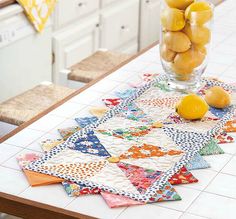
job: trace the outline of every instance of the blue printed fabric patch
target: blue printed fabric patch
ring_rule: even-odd
[[[221,119],[222,118],[231,110],[229,108],[219,109],[212,107],[210,107],[210,112],[217,117]]]
[[[147,115],[144,112],[133,103],[132,103],[130,104],[129,104],[121,110],[121,114],[126,117],[126,118],[131,120],[138,121],[141,119],[142,119]]]
[[[210,168],[210,163],[209,165],[205,159],[204,161],[204,159],[198,152],[193,158],[186,166],[188,170],[189,170],[201,169]]]
[[[83,128],[91,124],[92,123],[97,121],[98,119],[98,118],[94,116],[92,117],[83,117],[75,118],[76,122],[78,123],[81,128]]]
[[[131,96],[132,96],[132,95],[135,91],[135,89],[128,89],[124,91],[116,91],[115,94],[116,96],[122,99],[125,99]]]
[[[105,148],[100,142],[96,135],[95,136],[93,131],[90,131],[84,136],[78,139],[75,143],[70,146],[71,149],[77,150],[83,153],[92,154],[90,155],[95,155],[103,157],[110,157],[110,155]]]

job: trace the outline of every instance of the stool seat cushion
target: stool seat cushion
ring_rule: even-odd
[[[75,65],[70,68],[71,72],[68,76],[68,79],[82,82],[87,83],[93,80],[110,71],[131,57],[131,55],[110,51],[98,51],[92,55]]]
[[[19,125],[29,120],[56,103],[69,95],[75,91],[69,88],[63,87],[56,85],[51,84],[49,85],[39,85],[27,91],[0,104],[0,121],[16,125]]]

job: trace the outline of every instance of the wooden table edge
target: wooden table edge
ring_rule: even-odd
[[[67,210],[48,205],[38,202],[22,198],[18,196],[8,194],[0,192],[0,212],[2,212],[20,217],[32,219],[32,218],[37,219],[49,219],[53,218],[60,219],[69,219],[76,218],[87,219],[94,218],[89,216]],[[113,69],[95,80],[92,81],[86,85],[82,88],[76,91],[44,111],[28,121],[24,123],[8,134],[0,138],[0,143],[5,141],[30,125],[53,110],[90,87],[103,79],[112,73],[133,60],[144,53],[158,44],[158,41],[157,41],[141,51],[134,55],[130,58]]]
[[[0,138],[0,143],[2,143],[8,139],[9,138],[13,136],[30,125],[56,108],[60,106],[75,96],[79,94],[89,88],[93,85],[100,81],[117,70],[123,66],[127,64],[136,58],[144,53],[158,44],[158,41],[145,48],[125,61],[120,64],[110,71],[96,79],[92,81],[83,87],[77,90],[71,94],[55,104],[37,115],[28,121],[19,126],[15,129],[9,133]]]

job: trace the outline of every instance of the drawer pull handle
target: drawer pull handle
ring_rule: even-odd
[[[86,6],[86,3],[85,2],[82,2],[78,3],[79,8],[80,7],[82,7]]]
[[[123,31],[124,31],[128,32],[130,30],[129,27],[127,27],[123,25],[121,27],[122,32]]]
[[[150,0],[146,0],[146,3],[149,4],[150,2]]]

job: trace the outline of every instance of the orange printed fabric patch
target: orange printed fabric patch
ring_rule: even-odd
[[[24,173],[26,176],[28,181],[31,186],[39,186],[55,184],[60,183],[64,181],[65,180],[57,177],[56,177],[44,174],[43,174],[36,172],[23,169]]]
[[[71,177],[78,179],[87,179],[95,175],[101,171],[106,165],[109,162],[107,161],[102,160],[102,161],[86,163],[74,163],[68,164],[50,165],[42,165],[42,169],[45,170],[52,172],[56,172],[56,173],[64,175],[68,175]]]
[[[176,104],[180,99],[180,97],[175,97],[173,98],[168,98],[152,99],[148,99],[140,100],[140,102],[147,105],[159,107],[163,107],[174,108]]]
[[[172,150],[164,151],[159,148],[159,147],[152,145],[144,144],[140,147],[136,146],[133,146],[126,152],[119,157],[121,159],[129,159],[131,158],[136,159],[152,157],[161,157],[167,155],[173,156],[175,155],[179,155],[184,152],[177,150]]]
[[[224,127],[223,130],[227,132],[236,132],[236,120],[231,120],[227,122]]]

